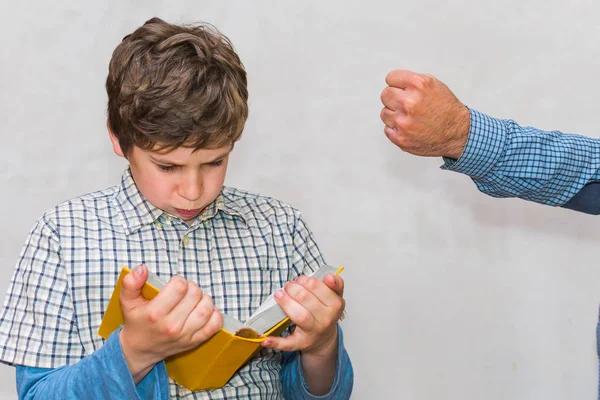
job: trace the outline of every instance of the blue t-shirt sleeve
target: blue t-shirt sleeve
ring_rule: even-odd
[[[458,160],[445,158],[442,168],[470,175],[480,191],[495,197],[516,197],[552,206],[562,206],[585,212],[600,208],[600,199],[594,189],[583,193],[584,197],[578,202],[566,204],[572,199],[587,185],[600,179],[600,140],[556,131],[545,131],[530,127],[523,127],[511,120],[502,120],[490,117],[470,108],[470,120],[471,124],[468,141],[463,153]]]
[[[281,372],[281,378],[284,397],[289,400],[318,399],[344,400],[349,399],[353,388],[353,378],[354,378],[352,365],[343,343],[343,335],[341,329],[338,324],[338,357],[335,378],[329,393],[321,396],[315,396],[310,393],[302,372],[300,352],[283,352],[283,364]]]
[[[122,352],[119,337],[120,329],[111,334],[103,347],[74,365],[57,368],[41,368],[21,366],[17,366],[16,371],[17,391],[20,399],[32,399],[59,400],[75,398],[96,399],[146,399],[165,400],[169,399],[169,382],[164,362],[157,364],[142,381],[135,385]]]

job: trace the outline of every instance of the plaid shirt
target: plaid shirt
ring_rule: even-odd
[[[55,368],[76,363],[101,347],[104,341],[97,333],[102,318],[121,268],[125,265],[134,266],[144,262],[153,273],[167,280],[176,274],[197,282],[203,290],[211,295],[216,306],[225,313],[243,321],[274,291],[303,273],[310,273],[325,262],[308,228],[297,210],[277,200],[225,187],[215,201],[190,225],[149,204],[137,189],[129,170],[125,170],[121,185],[86,195],[64,203],[45,213],[32,230],[22,251],[6,299],[0,322],[0,361],[10,364],[46,368]],[[170,393],[173,398],[220,399],[235,398],[281,398],[280,374],[282,358],[281,352],[264,349],[261,354],[235,374],[226,386],[215,391],[194,393],[170,381]]]

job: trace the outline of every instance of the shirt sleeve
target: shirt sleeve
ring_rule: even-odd
[[[300,354],[297,352],[285,352],[283,355],[283,364],[281,374],[282,386],[284,397],[289,400],[312,399],[329,399],[342,400],[349,399],[353,388],[353,370],[351,362],[343,343],[343,335],[341,329],[338,324],[338,356],[336,374],[331,388],[328,394],[317,396],[311,394],[303,376]]]
[[[16,377],[19,399],[36,399],[55,400],[83,398],[88,399],[142,399],[169,400],[169,380],[164,362],[157,364],[142,381],[135,385],[122,352],[119,337],[120,329],[111,334],[103,347],[76,364],[53,369],[17,366]]]
[[[87,355],[80,341],[68,280],[61,258],[61,250],[60,239],[53,221],[45,215],[37,223],[31,231],[22,250],[9,287],[0,319],[0,361],[13,365],[19,365],[43,368],[55,368],[76,363]]]
[[[292,280],[303,274],[311,274],[315,271],[326,262],[317,244],[313,234],[302,216],[296,210],[293,229],[293,240],[292,269],[287,280]]]
[[[515,197],[552,206],[563,206],[589,183],[600,180],[600,140],[573,134],[568,134],[557,131],[545,131],[530,127],[523,127],[511,120],[502,120],[493,118],[470,108],[470,120],[471,124],[468,141],[463,153],[458,160],[445,158],[442,169],[463,173],[471,177],[480,191],[494,197]]]

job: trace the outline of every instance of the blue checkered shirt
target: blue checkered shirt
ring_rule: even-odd
[[[167,280],[176,274],[197,282],[203,291],[211,295],[216,306],[223,312],[243,321],[274,291],[301,274],[312,272],[325,262],[309,229],[297,210],[277,200],[225,187],[214,202],[189,225],[153,206],[142,196],[127,168],[119,185],[68,201],[45,213],[32,230],[21,253],[0,318],[0,361],[13,365],[39,368],[27,370],[18,369],[18,379],[36,377],[46,369],[54,369],[89,359],[89,363],[79,363],[78,368],[96,368],[96,386],[121,379],[110,375],[105,363],[120,358],[120,364],[112,367],[124,372],[124,357],[109,357],[101,351],[105,341],[96,333],[122,266],[145,263],[153,273]],[[298,398],[310,398],[303,380],[298,357],[264,348],[261,353],[236,373],[225,387],[212,391],[193,393],[171,381],[167,390],[171,398],[218,399],[274,399],[282,397],[282,391],[291,388]],[[330,398],[347,397],[352,385],[352,369],[346,352],[341,344],[336,378]],[[113,334],[105,351],[120,352],[120,345]],[[164,374],[164,364],[155,371],[150,376]],[[121,378],[132,384],[131,375]]]
[[[466,147],[459,160],[447,159],[441,168],[463,173],[470,176],[482,192],[495,197],[516,197],[552,206],[564,206],[578,194],[584,186],[600,180],[600,140],[572,134],[567,134],[556,131],[543,131],[535,128],[519,126],[515,121],[496,119],[471,109],[470,114],[471,127]],[[595,199],[587,197],[588,204]],[[587,210],[572,207],[581,211]]]

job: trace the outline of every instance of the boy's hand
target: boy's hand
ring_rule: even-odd
[[[292,334],[287,337],[269,337],[261,344],[265,347],[286,351],[292,351],[301,350],[303,356],[310,356],[327,357],[333,354],[337,355],[337,323],[343,313],[345,302],[343,298],[344,282],[341,277],[328,274],[322,282],[315,278],[303,275],[285,285],[284,289],[275,292],[275,299],[296,326]]]
[[[210,296],[203,293],[196,283],[190,282],[181,277],[173,277],[154,299],[148,300],[142,296],[141,290],[148,276],[148,271],[146,265],[140,265],[124,278],[120,298],[124,319],[124,325],[120,333],[120,340],[123,353],[136,384],[159,362],[170,356],[198,346],[218,332],[222,325],[222,316],[215,307]]]

